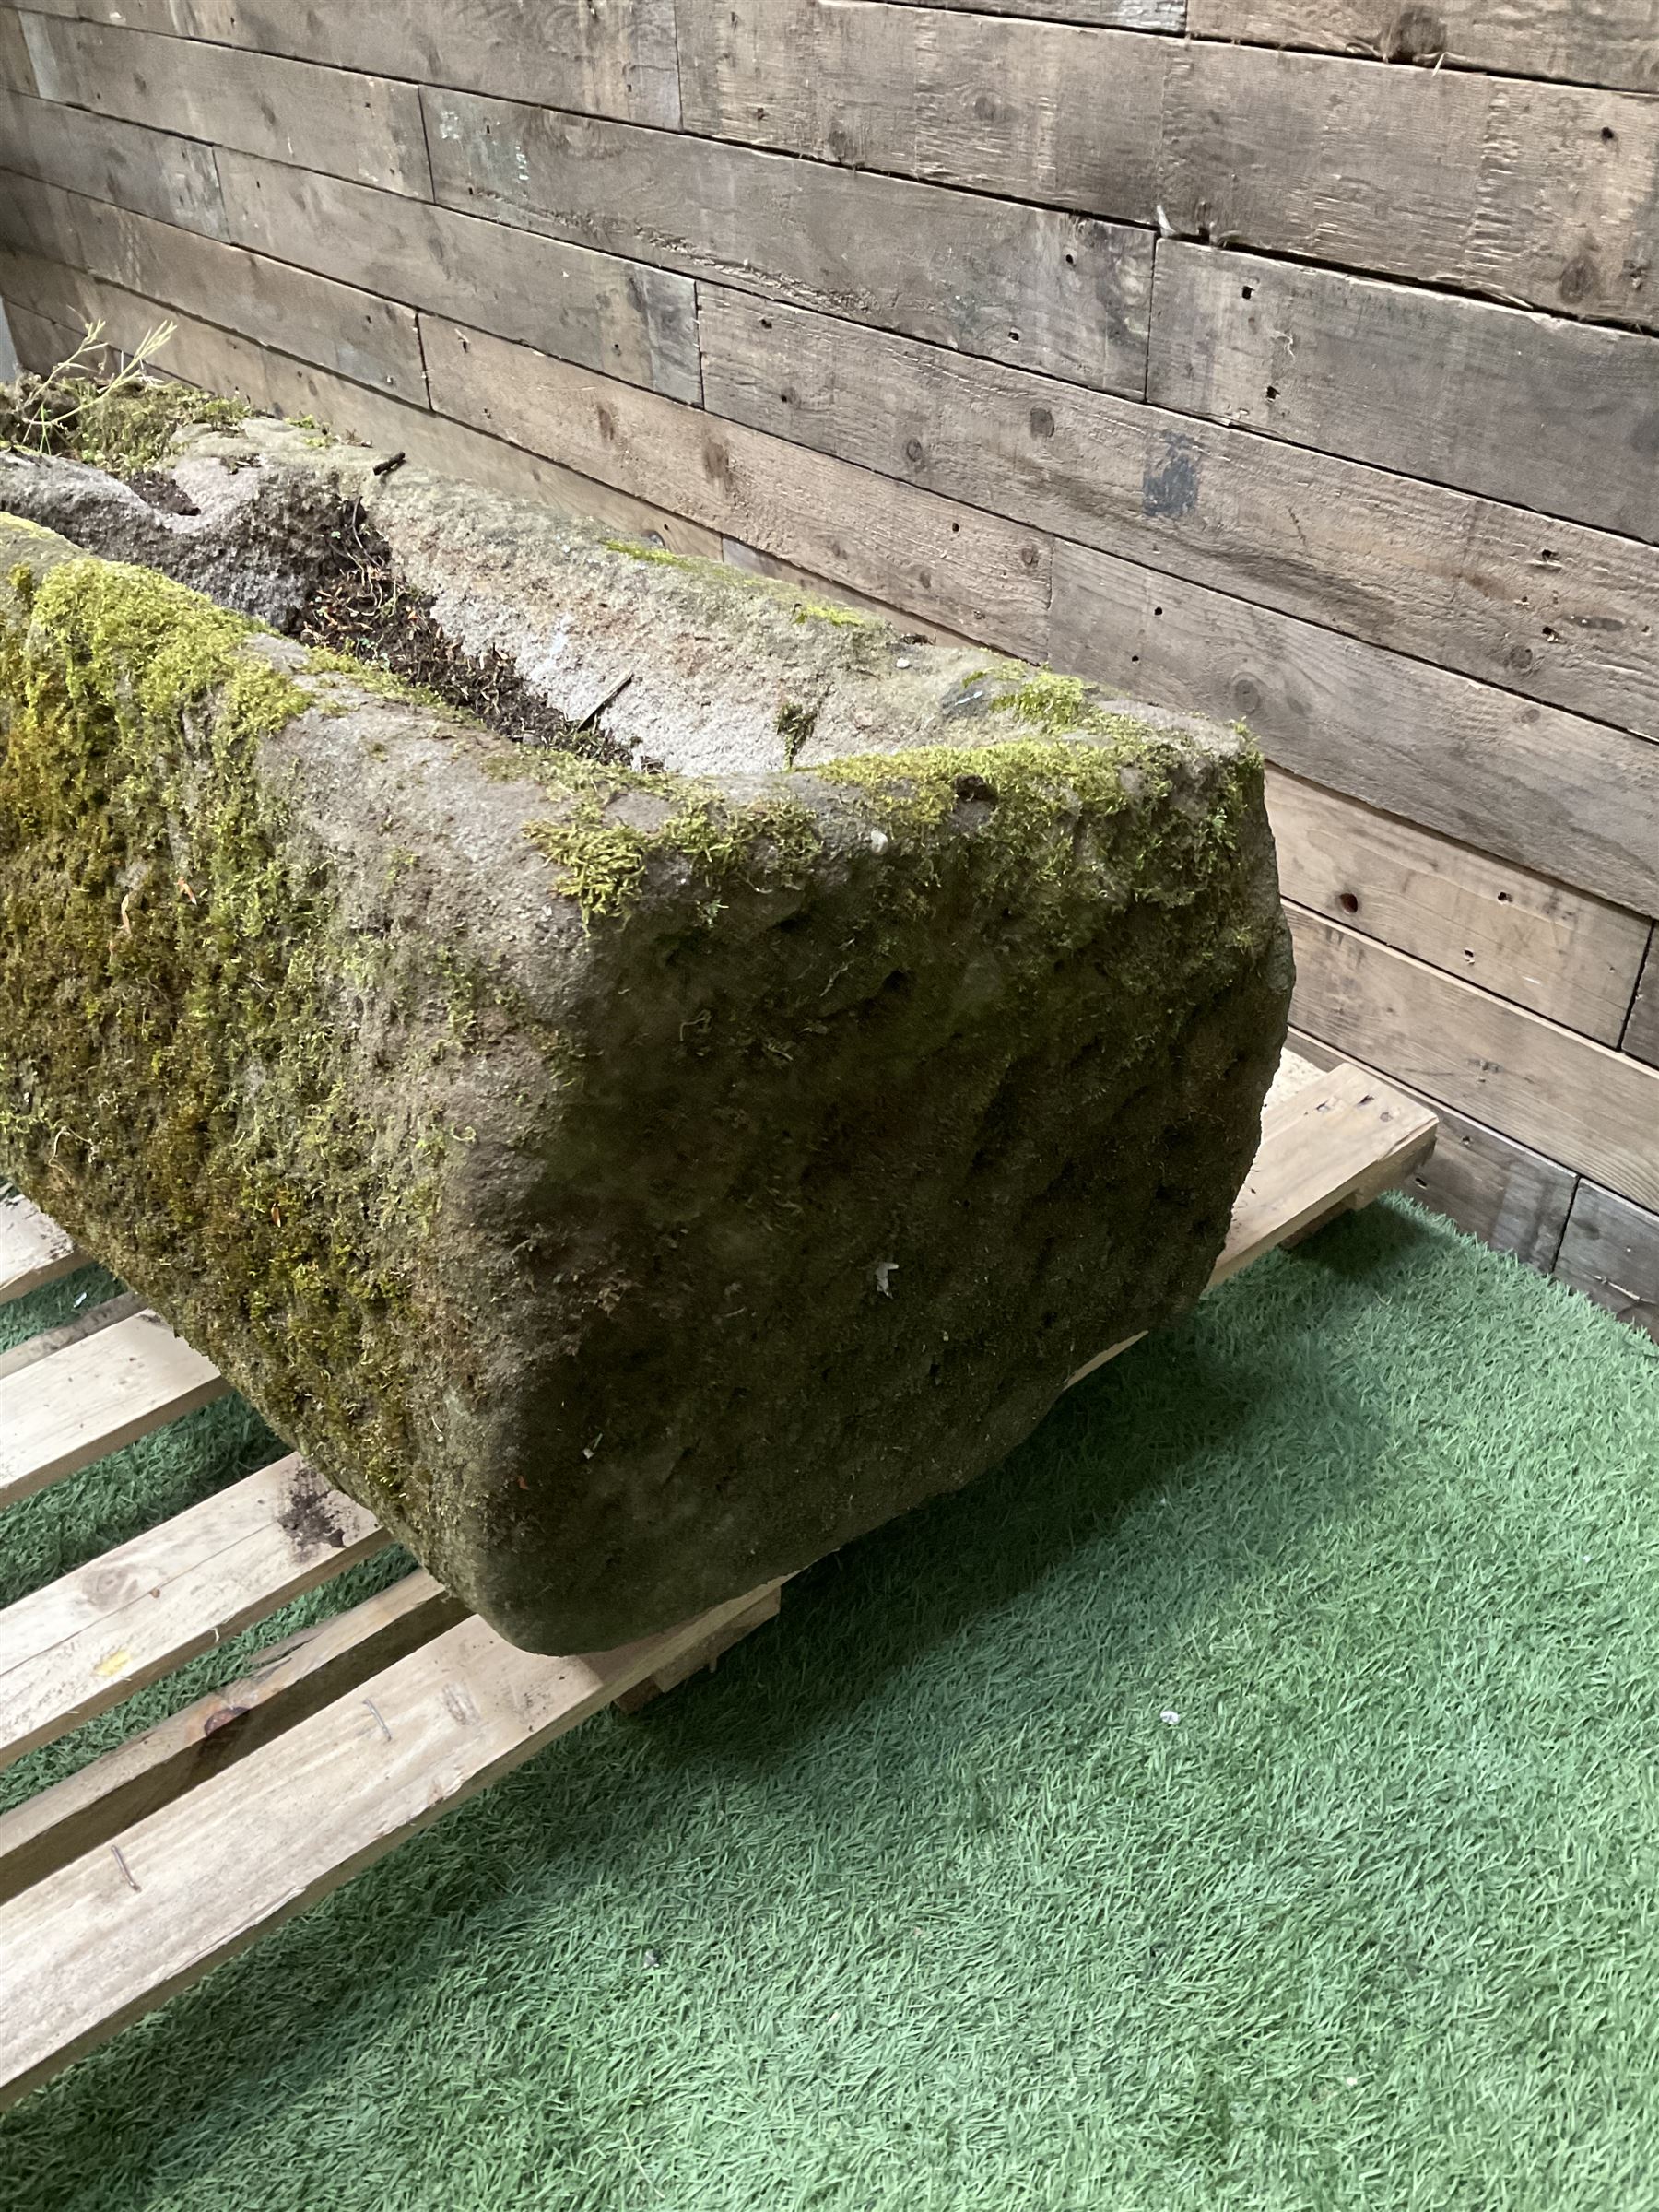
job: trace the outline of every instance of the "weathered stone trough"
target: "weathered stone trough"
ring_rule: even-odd
[[[162,506],[75,464],[1,461],[0,572],[0,1169],[145,1294],[300,1448],[510,1638],[537,1649],[605,1647],[786,1571],[995,1462],[1028,1433],[1082,1360],[1190,1304],[1219,1250],[1284,1031],[1290,972],[1256,759],[1241,738],[977,653],[927,645],[789,589],[565,527],[542,512],[278,425],[196,440]],[[523,745],[255,627],[229,606],[289,623],[347,517],[371,525],[468,652],[500,653],[564,714],[586,753]],[[164,566],[228,605],[76,547]]]

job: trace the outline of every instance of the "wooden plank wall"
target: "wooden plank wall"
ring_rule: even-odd
[[[0,289],[22,358],[43,366],[92,314],[126,347],[168,312],[175,371],[684,548],[833,584],[933,634],[968,637],[1081,670],[1124,690],[1247,720],[1264,745],[1300,969],[1298,1038],[1382,1070],[1442,1108],[1447,1135],[1418,1192],[1474,1231],[1659,1333],[1659,0],[1449,0],[1403,8],[1388,0],[376,0],[371,7],[269,0],[0,0]]]

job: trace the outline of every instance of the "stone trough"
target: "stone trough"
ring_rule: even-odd
[[[215,1359],[276,1429],[507,1637],[538,1651],[606,1648],[789,1571],[1003,1458],[1090,1356],[1188,1307],[1219,1251],[1285,1030],[1291,970],[1256,757],[1242,737],[978,653],[931,645],[792,589],[560,524],[544,512],[283,424],[197,436],[143,492],[70,462],[1,458],[0,657],[0,1169]],[[526,743],[292,639],[348,536],[367,534],[454,650],[557,709],[565,735]]]

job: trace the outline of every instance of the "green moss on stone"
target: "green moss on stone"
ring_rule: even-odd
[[[241,1318],[265,1409],[277,1426],[323,1423],[388,1499],[413,1458],[403,1427],[410,1394],[401,1365],[422,1239],[437,1209],[432,1161],[398,1131],[377,1131],[349,1080],[366,995],[388,988],[385,938],[342,924],[325,864],[294,850],[283,808],[257,765],[261,745],[311,702],[303,689],[258,649],[257,627],[147,571],[77,559],[15,587],[0,623],[0,993],[23,1043],[0,1059],[0,1166],[74,1228],[83,1217],[132,1223],[119,1266],[171,1248],[190,1251],[212,1283],[214,1304]]]
[[[229,429],[250,413],[244,403],[214,395],[182,383],[157,381],[119,382],[107,388],[91,377],[76,377],[61,382],[25,378],[10,388],[0,387],[0,443],[36,453],[67,454],[125,479],[157,465],[168,454],[180,430],[189,428]]]

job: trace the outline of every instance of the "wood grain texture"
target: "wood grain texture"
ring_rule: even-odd
[[[681,275],[349,182],[229,151],[218,156],[227,235],[241,246],[412,306],[424,307],[628,381],[695,403],[701,397],[694,283]]]
[[[1143,392],[1152,256],[1150,234],[1125,226],[694,137],[671,136],[476,96],[429,90],[425,95],[436,195],[443,205],[763,294],[1108,390]]]
[[[1186,0],[975,0],[976,12],[1030,19],[1060,19],[1067,22],[1136,30],[1180,33],[1185,22]],[[915,6],[947,11],[960,6],[963,0],[912,0]]]
[[[591,0],[527,10],[519,0],[374,0],[372,5],[340,6],[337,0],[29,0],[37,13],[213,42],[369,74],[504,93],[572,111],[609,115],[673,128],[678,121],[673,0]],[[1125,8],[1180,14],[1172,0],[1120,0]]]
[[[1337,1049],[1399,1074],[1412,1088],[1592,1178],[1641,1206],[1659,1206],[1659,1073],[1347,928],[1288,903],[1297,955],[1296,1025]]]
[[[205,1696],[0,1815],[0,1903],[196,1786],[462,1618],[464,1609],[426,1573],[416,1571],[347,1610],[314,1623],[264,1652],[249,1675]]]
[[[1577,712],[1659,737],[1659,548],[1571,524],[1543,524],[1526,511],[1169,410],[1082,389],[885,333],[852,333],[841,322],[705,283],[700,289],[705,404],[715,413],[1048,531]]]
[[[1285,896],[1606,1044],[1618,1046],[1650,932],[1646,920],[1278,771],[1269,771],[1268,800]]]
[[[1624,1040],[1624,1049],[1647,1064],[1659,1068],[1659,930],[1655,931],[1632,1006]]]
[[[43,300],[61,294],[62,284],[49,274],[52,263],[64,265],[189,315],[229,325],[242,335],[313,360],[337,373],[423,404],[427,390],[413,312],[350,287],[253,255],[234,245],[185,231],[53,186],[17,178],[0,194],[0,243],[28,263],[51,291],[16,293],[25,305],[51,313]],[[12,264],[6,279],[6,290],[30,282],[29,267]]]
[[[0,1304],[7,1303],[70,1273],[86,1263],[68,1233],[24,1196],[14,1192],[0,1198]]]
[[[1060,541],[1054,544],[1051,659],[1131,695],[1248,723],[1270,761],[1294,774],[1641,914],[1659,912],[1659,746],[1227,596]]]
[[[227,1387],[214,1367],[172,1333],[158,1314],[146,1312],[0,1381],[0,1508],[18,1500],[223,1394]]]
[[[1187,28],[1192,36],[1359,53],[1392,62],[1466,67],[1562,81],[1642,90],[1659,89],[1659,0],[1437,0],[1430,6],[1401,6],[1398,0],[1191,0]]]
[[[334,1490],[300,1460],[290,1457],[259,1471],[0,1611],[0,1768],[82,1724],[216,1643],[386,1546],[390,1540],[371,1512]]]
[[[219,239],[227,236],[213,149],[171,134],[90,113],[68,117],[53,104],[0,91],[0,161],[18,172]]]
[[[1149,225],[1155,218],[1167,39],[871,0],[732,0],[731,6],[686,7],[680,20],[681,100],[685,128],[862,169],[871,169]]]
[[[1652,542],[1659,538],[1659,388],[1653,339],[1632,333],[1573,324],[1500,306],[1168,241],[1159,245],[1147,396],[1162,406],[1264,430],[1273,436]],[[1583,641],[1621,662],[1629,645],[1608,631]]]
[[[28,96],[34,95],[36,88],[35,78],[19,16],[11,8],[3,6],[0,10],[0,87],[14,93]]]
[[[94,1294],[88,1290],[75,1301],[75,1307],[66,1319],[0,1354],[0,1381],[145,1311],[146,1302],[138,1293],[124,1292],[94,1301]]]
[[[1659,1343],[1659,1213],[1641,1208],[1591,1182],[1582,1181],[1575,1194],[1556,1270],[1560,1278]]]
[[[1440,1103],[1432,1101],[1439,1126],[1434,1151],[1411,1170],[1400,1186],[1404,1194],[1496,1250],[1508,1253],[1547,1275],[1553,1269],[1577,1180],[1572,1171]],[[1326,1067],[1347,1057],[1293,1026],[1289,1037],[1296,1049]],[[1373,1069],[1381,1079],[1426,1105],[1430,1103],[1394,1074]]]
[[[48,305],[55,320],[40,324],[51,335],[90,319],[103,319],[112,342],[130,349],[168,312],[176,329],[163,358],[168,371],[189,382],[244,398],[258,410],[291,416],[309,414],[336,431],[390,453],[403,451],[415,464],[544,502],[562,515],[593,522],[679,552],[719,559],[723,548],[719,534],[518,448],[200,321],[165,310],[162,303],[37,258],[10,254],[0,247],[0,295],[23,296]],[[42,340],[41,361],[61,358],[64,349],[55,334]]]
[[[1651,271],[1659,202],[1659,107],[1641,95],[1462,73],[1390,68],[1361,60],[1189,41],[1170,53],[1160,194],[1169,221],[1180,236],[1261,249],[1526,303],[1559,314],[1649,327],[1659,321],[1659,298]]]
[[[1051,551],[1041,535],[747,429],[498,339],[424,316],[420,323],[435,407],[440,412],[641,496],[653,496],[705,526],[962,631],[1039,660],[1047,653]]]
[[[556,1659],[517,1652],[472,1618],[380,1673],[241,1763],[0,1907],[0,2106],[8,2103],[265,1933],[325,1895],[649,1676],[669,1666],[756,1602],[754,1591],[676,1629],[610,1653]]]
[[[42,99],[326,171],[337,171],[391,191],[431,196],[418,92],[411,86],[361,74],[126,29],[27,14],[21,19],[38,90]]]

